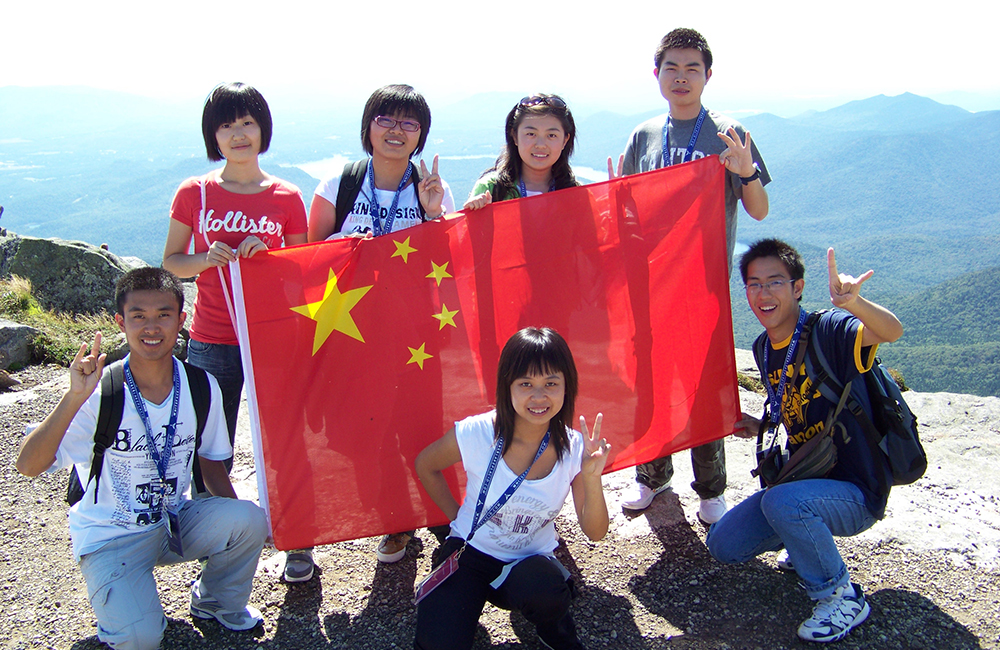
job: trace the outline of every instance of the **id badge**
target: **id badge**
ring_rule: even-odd
[[[169,550],[179,556],[183,557],[183,548],[181,538],[179,516],[177,512],[165,507],[164,509],[167,516],[167,524],[168,544]]]
[[[458,569],[458,561],[464,549],[464,545],[463,547],[454,552],[443,562],[419,583],[415,586],[414,604],[418,604],[434,590],[439,586]]]

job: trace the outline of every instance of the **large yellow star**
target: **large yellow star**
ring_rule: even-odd
[[[322,300],[294,307],[290,309],[317,322],[312,352],[313,356],[335,330],[360,341],[365,342],[350,313],[356,305],[374,285],[349,290],[343,294],[337,286],[337,277],[331,268]]]
[[[434,357],[433,356],[425,352],[425,343],[422,343],[418,349],[407,347],[411,354],[411,358],[407,363],[407,365],[414,363],[418,365],[421,370],[423,369],[424,360]]]
[[[448,262],[446,262],[440,266],[433,262],[432,263],[432,272],[424,277],[435,279],[438,286],[440,286],[442,279],[454,277],[447,271]]]
[[[402,257],[404,262],[407,263],[409,254],[417,251],[417,249],[410,247],[410,237],[406,237],[402,242],[396,241],[392,242],[395,244],[396,250],[391,257]]]
[[[453,317],[458,313],[458,310],[451,311],[447,309],[446,305],[442,303],[442,310],[440,314],[432,314],[432,317],[440,321],[439,328],[439,332],[446,325],[450,325],[454,327],[457,327]]]

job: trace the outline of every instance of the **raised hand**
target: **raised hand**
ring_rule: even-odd
[[[96,332],[94,338],[89,355],[87,351],[87,343],[82,344],[70,365],[70,387],[69,392],[85,399],[93,393],[101,379],[106,356],[100,352],[102,336],[101,332]]]
[[[603,414],[599,413],[595,418],[593,434],[589,434],[587,424],[584,416],[580,415],[580,426],[584,441],[584,452],[581,467],[581,474],[600,477],[605,467],[611,446],[604,438],[599,438],[603,420]]]
[[[490,192],[485,192],[483,193],[469,198],[463,206],[463,211],[478,210],[492,203],[492,196]]]
[[[846,308],[860,296],[860,286],[874,274],[874,270],[869,270],[859,277],[838,273],[833,247],[827,250],[831,301],[837,308]]]
[[[720,162],[726,166],[727,170],[745,178],[754,174],[755,170],[752,156],[751,139],[749,131],[745,132],[745,141],[741,141],[739,134],[731,127],[727,133],[717,133],[727,146],[727,150],[720,154]]]
[[[625,155],[623,152],[619,157],[616,169],[613,165],[613,159],[609,156],[607,160],[609,180],[613,180],[622,176],[623,176],[623,166]]]
[[[432,162],[432,168],[428,170],[423,160],[420,161],[420,173],[421,179],[417,186],[418,198],[428,217],[434,219],[443,216],[442,203],[444,196],[444,189],[438,171],[439,156],[435,155]]]

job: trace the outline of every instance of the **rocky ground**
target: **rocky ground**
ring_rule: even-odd
[[[854,580],[863,586],[873,609],[869,620],[837,645],[841,648],[1000,648],[1000,490],[997,482],[1000,399],[944,394],[907,394],[920,419],[931,468],[915,485],[894,490],[886,519],[859,537],[842,540],[841,549]],[[569,505],[556,524],[564,541],[557,553],[582,587],[573,611],[585,643],[589,648],[771,649],[808,647],[795,636],[796,627],[812,610],[794,575],[776,570],[774,553],[742,566],[723,566],[709,557],[704,544],[706,530],[696,519],[697,499],[688,487],[691,469],[682,453],[674,483],[676,491],[663,493],[645,513],[628,517],[618,506],[633,477],[629,470],[606,476],[607,494],[614,518],[608,538],[596,544],[583,538]],[[187,615],[188,587],[196,576],[196,564],[159,568],[156,573],[168,620],[164,648],[361,648],[384,649],[412,647],[414,612],[411,600],[413,582],[429,571],[434,536],[420,530],[402,562],[381,566],[375,559],[375,538],[317,548],[318,578],[294,586],[279,581],[283,554],[269,549],[263,553],[251,601],[264,612],[265,626],[237,634]],[[15,374],[24,384],[0,398],[0,648],[100,648],[84,582],[72,558],[66,522],[65,472],[29,480],[17,474],[12,465],[25,422],[40,420],[59,399],[65,369],[35,366]],[[486,606],[475,648],[541,648],[530,625],[521,617]],[[726,498],[734,504],[756,489],[749,475],[753,444],[732,438],[727,444],[730,485]],[[256,494],[248,432],[242,428],[234,477],[242,497]],[[741,391],[745,410],[758,414],[763,398]]]

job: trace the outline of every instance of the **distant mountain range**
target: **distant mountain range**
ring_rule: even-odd
[[[739,238],[744,242],[771,235],[791,240],[808,258],[806,305],[827,305],[825,248],[834,245],[842,270],[856,274],[873,267],[877,275],[866,285],[865,294],[898,310],[908,334],[882,353],[918,389],[1000,394],[997,375],[1000,340],[982,337],[981,330],[1000,332],[996,267],[1000,266],[1000,167],[994,163],[1000,144],[1000,111],[971,112],[908,93],[893,97],[879,96],[789,118],[760,113],[743,120],[762,152],[772,176],[770,216],[758,223],[741,213]],[[181,180],[216,167],[206,161],[200,134],[200,104],[169,102],[86,88],[36,88],[0,87],[0,203],[5,209],[0,225],[22,234],[108,243],[113,251],[159,263],[166,234],[170,201]],[[300,186],[308,204],[318,180],[295,166],[337,156],[362,157],[359,135],[360,109],[300,104],[272,107],[276,123],[271,149],[261,161],[264,169]],[[448,106],[436,107],[425,156],[442,155],[441,171],[460,203],[503,144],[503,118],[518,96],[490,92]],[[578,117],[576,165],[604,170],[607,157],[620,154],[633,127],[657,113],[627,115],[605,112]],[[736,343],[746,348],[760,329],[746,305],[738,276],[732,283]]]

